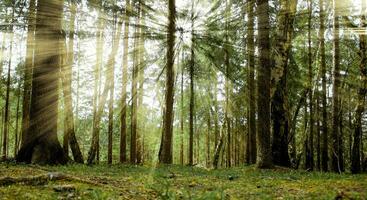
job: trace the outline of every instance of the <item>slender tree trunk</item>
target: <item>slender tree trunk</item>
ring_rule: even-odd
[[[9,132],[10,104],[10,100],[11,80],[11,74],[12,56],[13,42],[14,38],[14,34],[13,32],[14,28],[13,23],[14,25],[15,2],[13,5],[12,17],[11,18],[12,20],[10,30],[11,34],[10,43],[10,47],[9,52],[10,50],[8,63],[7,78],[6,85],[7,85],[6,89],[5,104],[4,126],[3,133],[3,144],[2,149],[3,147],[2,158],[4,160],[6,160],[8,155],[8,140]]]
[[[357,105],[355,113],[354,137],[351,156],[351,173],[360,173],[362,169],[361,168],[361,157],[361,142],[363,142],[362,137],[362,121],[363,113],[365,110],[365,98],[367,90],[367,70],[366,66],[367,60],[367,36],[364,34],[359,34],[359,53],[361,60],[359,65],[360,73],[360,84],[358,92],[358,98]],[[362,14],[361,19],[361,28],[364,29],[367,27],[366,16]],[[362,12],[366,10],[366,2],[362,0]],[[363,147],[362,150],[363,152]]]
[[[21,162],[43,164],[63,164],[67,162],[67,158],[58,140],[57,135],[58,99],[58,90],[60,62],[60,52],[62,40],[61,32],[63,7],[63,1],[53,1],[39,0],[37,4],[37,15],[35,39],[35,67],[33,71],[31,107],[30,114],[30,132],[31,134],[23,144],[17,156],[17,161]]]
[[[15,131],[14,136],[15,134],[14,140],[15,138],[14,143],[14,157],[16,157],[19,147],[19,117],[20,101],[21,96],[20,94],[21,88],[20,90],[21,85],[20,87],[20,82],[18,82],[18,86],[17,99],[16,114],[15,127]]]
[[[167,47],[167,54],[166,77],[166,83],[165,106],[165,110],[164,108],[165,113],[163,117],[164,118],[163,123],[164,124],[162,138],[163,136],[163,141],[161,150],[159,157],[159,162],[166,164],[171,164],[173,155],[172,154],[172,149],[173,127],[173,119],[174,87],[174,55],[175,37],[176,23],[175,25],[176,15],[175,0],[168,0],[168,10],[169,8],[168,20],[169,24],[168,24]]]
[[[144,7],[140,9],[141,17],[139,25],[140,25],[138,39],[139,37],[138,48],[138,79],[139,83],[138,94],[138,101],[137,114],[139,113],[141,117],[141,121],[138,125],[139,134],[137,134],[137,162],[138,164],[142,164],[143,151],[143,141],[142,141],[144,137],[144,124],[145,120],[144,113],[142,113],[143,104],[144,88],[144,83],[145,79],[144,72],[146,66],[145,63],[145,40],[143,30],[144,25],[145,27],[145,14]]]
[[[321,138],[320,131],[321,133],[320,120],[320,96],[319,91],[317,88],[316,99],[316,113],[315,111],[316,119],[316,151],[317,155],[316,162],[316,167],[319,172],[321,169],[321,141],[320,143]]]
[[[99,141],[99,125],[98,114],[98,110],[99,104],[101,104],[102,103],[98,101],[99,99],[99,90],[98,90],[100,83],[101,66],[103,61],[103,46],[104,36],[103,31],[104,27],[103,22],[103,16],[102,11],[99,11],[98,16],[97,28],[96,43],[96,61],[94,73],[94,77],[95,83],[94,81],[93,102],[93,115],[92,136],[92,140],[90,149],[88,155],[88,163],[91,164],[93,163],[96,155],[97,155],[97,162],[99,161],[98,157]],[[103,95],[102,98],[104,98]]]
[[[225,99],[226,97],[225,104],[225,118],[227,125],[227,153],[226,158],[227,162],[226,163],[226,167],[231,167],[232,162],[231,161],[231,136],[231,120],[232,122],[230,115],[230,101],[229,99],[231,94],[231,90],[230,88],[231,86],[227,77],[226,77],[225,86]],[[226,76],[228,76],[229,72],[229,56],[227,50],[225,53],[226,57],[226,59],[225,57],[227,75]]]
[[[124,28],[124,32],[123,47],[124,45],[123,57],[122,66],[123,64],[122,75],[123,73],[122,82],[122,88],[121,109],[121,115],[120,122],[121,120],[120,145],[120,163],[124,163],[127,161],[126,148],[127,125],[126,121],[127,105],[126,101],[127,97],[127,92],[126,92],[128,77],[128,57],[129,35],[129,20],[130,10],[131,12],[130,0],[127,0],[126,3],[125,17],[124,21],[125,23]]]
[[[215,150],[213,158],[213,168],[216,169],[217,169],[219,164],[220,158],[221,153],[223,149],[224,137],[223,139],[224,135],[222,131],[223,129],[222,127],[221,130],[219,132],[219,137],[218,144],[215,148]],[[222,159],[223,161],[223,156]]]
[[[131,116],[131,131],[130,152],[130,163],[135,164],[137,163],[138,143],[137,138],[138,140],[138,129],[137,131],[138,123],[137,115],[138,99],[138,84],[139,62],[139,27],[135,25],[134,42],[133,62],[132,83],[132,87],[131,91],[132,95]],[[140,3],[136,9],[137,14],[138,12],[138,16],[136,20],[136,24],[140,24]]]
[[[206,143],[207,149],[206,164],[207,168],[210,164],[210,154],[211,156],[210,149],[211,145],[210,141],[211,131],[211,123],[210,108],[208,109],[207,124],[207,134]]]
[[[247,55],[249,69],[248,80],[248,113],[249,111],[248,117],[249,121],[248,122],[248,138],[246,141],[246,145],[247,149],[246,154],[246,159],[248,164],[252,164],[256,163],[256,114],[255,81],[255,58],[254,35],[254,8],[255,0],[248,0],[247,5],[248,20],[247,39],[247,44],[248,48],[247,52],[248,56]]]
[[[180,91],[181,97],[181,103],[180,108],[181,106],[180,126],[181,136],[180,153],[180,164],[183,165],[184,165],[184,110],[183,112],[184,106],[184,66],[181,62],[181,87]],[[184,58],[183,53],[182,52],[182,62]]]
[[[309,9],[308,24],[308,88],[310,92],[309,93],[309,108],[310,126],[309,133],[307,137],[307,147],[306,156],[305,154],[306,159],[305,166],[306,164],[306,169],[313,170],[314,164],[314,142],[313,138],[314,122],[313,114],[314,116],[313,109],[313,79],[312,58],[312,48],[311,44],[312,42],[311,38],[312,18],[312,1],[310,0],[308,2]]]
[[[272,159],[272,154],[270,142],[270,88],[271,72],[270,49],[270,40],[269,36],[270,34],[269,11],[269,4],[268,0],[257,0],[257,5],[258,25],[259,57],[257,91],[258,96],[257,100],[258,110],[257,133],[257,168],[269,168],[273,166]]]
[[[69,149],[69,143],[75,161],[79,163],[83,163],[84,161],[78,142],[75,135],[74,120],[73,108],[72,101],[72,69],[74,62],[74,38],[75,34],[74,31],[74,27],[76,11],[76,5],[71,3],[70,7],[71,11],[71,15],[69,27],[70,30],[69,35],[69,41],[67,55],[67,61],[64,66],[61,67],[61,75],[63,88],[65,109],[64,134],[63,149],[66,155],[68,155]]]
[[[228,78],[230,74],[230,60],[228,41],[229,43],[229,21],[231,9],[228,0],[226,0],[226,4],[225,23],[226,28],[225,39],[224,50],[224,54],[225,74],[225,118],[227,125],[227,148],[226,167],[231,167],[232,162],[231,155],[231,142],[232,138],[231,134],[231,123],[232,119],[230,105],[230,98],[232,91],[232,87]]]
[[[332,103],[333,101],[332,108],[333,108],[332,113],[332,136],[331,134],[332,142],[331,154],[332,162],[332,171],[337,172],[342,172],[341,165],[341,154],[339,154],[340,142],[341,139],[340,134],[339,116],[340,112],[340,104],[339,106],[340,99],[339,95],[340,85],[340,64],[339,31],[339,13],[338,15],[339,9],[339,5],[337,0],[334,0],[333,5],[334,10],[333,37],[333,68],[334,66],[333,73],[333,84]]]
[[[193,44],[194,46],[194,22],[193,15],[194,1],[192,1],[191,26],[191,35],[192,39],[191,50],[191,56],[189,73],[190,79],[190,89],[189,118],[189,150],[188,154],[189,165],[193,167],[194,157],[194,125],[195,107],[194,102],[195,98],[194,87],[194,67],[195,63],[194,59],[195,59],[194,49]]]
[[[108,150],[107,154],[108,160],[107,159],[108,164],[112,164],[112,157],[113,137],[113,124],[114,106],[113,108],[114,100],[114,75],[115,63],[115,59],[114,57],[111,63],[111,66],[109,66],[110,70],[109,74],[110,88],[110,92],[109,103],[108,108],[109,106],[108,125]],[[115,16],[115,31],[113,41],[114,45],[112,45],[116,48],[118,48],[120,40],[121,31],[122,23],[120,19],[120,17]],[[117,49],[116,51],[115,55],[117,53]],[[116,26],[117,24],[117,28],[116,30]]]
[[[327,102],[327,89],[326,84],[327,86],[326,71],[327,73],[326,66],[325,45],[325,23],[324,0],[319,0],[320,10],[320,31],[319,35],[320,45],[320,56],[321,58],[320,63],[321,67],[322,87],[322,132],[321,153],[321,167],[324,172],[328,171],[328,160],[329,162],[328,153],[328,129]]]

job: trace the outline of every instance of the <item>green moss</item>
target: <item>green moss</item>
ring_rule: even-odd
[[[85,180],[96,183],[95,185],[78,181],[60,181],[50,182],[46,185],[35,186],[15,185],[0,187],[0,199],[117,199],[223,199],[272,199],[276,198],[283,199],[333,199],[337,197],[349,199],[367,199],[367,175],[335,174],[331,173],[309,172],[284,169],[266,170],[258,170],[250,166],[227,169],[209,170],[198,168],[182,167],[177,165],[156,167],[151,167],[124,165],[97,165],[93,166],[75,165],[40,167],[23,165],[2,165],[0,167],[0,176],[10,176],[15,177],[41,174],[47,171],[60,172]],[[57,185],[74,185],[76,191],[66,192],[56,192],[53,188]]]

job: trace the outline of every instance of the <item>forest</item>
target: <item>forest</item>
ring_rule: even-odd
[[[367,80],[367,0],[0,0],[0,199],[367,199],[367,125],[366,104]]]

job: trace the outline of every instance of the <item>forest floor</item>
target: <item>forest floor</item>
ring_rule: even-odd
[[[6,164],[2,163],[0,167],[0,199],[367,199],[367,174],[357,175],[310,172],[280,168],[269,170],[259,170],[251,166],[237,167],[229,169],[208,170],[196,167],[167,166],[159,167],[153,167],[122,165],[102,165],[89,166],[83,165],[49,166],[18,165],[10,163]],[[67,179],[26,182],[21,178],[30,178],[53,173],[67,175]],[[4,184],[4,177],[18,178],[19,182],[15,184]]]

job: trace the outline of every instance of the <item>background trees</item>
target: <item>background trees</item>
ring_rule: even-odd
[[[210,163],[219,167],[258,163],[258,167],[271,167],[272,163],[288,167],[340,171],[353,169],[356,173],[363,170],[366,150],[365,121],[365,21],[361,2],[347,2],[335,7],[322,1],[286,0],[271,2],[261,0],[255,1],[118,1],[103,0],[85,1],[54,1],[47,5],[41,1],[26,0],[17,2],[1,1],[0,20],[3,25],[0,31],[1,107],[1,154],[3,158],[16,155],[20,144],[19,160],[31,161],[31,150],[40,143],[62,141],[64,154],[68,154],[70,146],[74,160],[82,163],[85,156],[89,164],[100,162],[144,164],[159,162],[206,166]],[[57,18],[57,23],[50,22],[50,18]],[[65,160],[53,160],[55,164]],[[57,146],[54,153],[62,149]],[[52,76],[42,76],[46,72]]]

